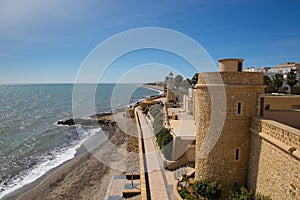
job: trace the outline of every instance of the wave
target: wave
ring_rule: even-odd
[[[46,174],[47,172],[74,158],[77,152],[77,149],[86,141],[91,137],[103,129],[99,128],[91,129],[87,131],[78,126],[79,131],[85,132],[81,140],[69,147],[65,147],[60,149],[57,149],[38,158],[40,160],[38,164],[29,169],[24,171],[8,180],[0,185],[0,199],[9,194],[21,188],[26,185],[35,181],[39,178]]]

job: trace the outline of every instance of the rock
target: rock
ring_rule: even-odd
[[[61,120],[56,123],[59,125],[69,125],[67,126],[75,125],[75,123],[74,119],[68,119],[66,120]]]

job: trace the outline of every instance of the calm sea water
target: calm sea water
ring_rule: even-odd
[[[40,85],[4,85],[0,86],[0,198],[22,186],[35,180],[51,169],[74,157],[76,149],[82,140],[93,134],[97,130],[93,129],[86,131],[77,131],[75,126],[56,126],[57,120],[72,118],[72,102],[73,84],[42,84]],[[127,106],[131,103],[138,101],[149,96],[158,94],[160,92],[140,87],[130,84],[118,85],[118,89],[114,96],[113,108],[111,105],[112,96],[115,84],[102,84],[97,87],[95,95],[95,106],[93,105],[97,113],[106,112]],[[85,103],[85,94],[82,94],[82,103]],[[130,99],[127,98],[128,93],[134,91],[130,95]],[[88,115],[81,117],[89,117]],[[87,88],[87,85],[82,86]]]

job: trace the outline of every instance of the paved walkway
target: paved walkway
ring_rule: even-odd
[[[122,195],[124,190],[140,190],[140,180],[133,180],[133,188],[132,185],[131,180],[126,179],[125,175],[119,175],[121,176],[116,176],[112,177],[107,189],[107,194],[106,192],[105,200],[121,200],[123,199],[123,195]]]
[[[151,126],[149,125],[147,119],[146,121],[145,117],[140,110],[136,109],[138,113],[139,118],[142,131],[142,135],[143,139],[145,152],[144,156],[145,160],[145,172],[149,172],[147,174],[148,178],[149,188],[150,191],[147,191],[147,193],[150,192],[150,199],[157,200],[162,200],[173,199],[172,196],[172,185],[169,185],[166,176],[166,174],[163,168],[161,159],[160,155],[155,146],[155,142],[154,137]]]

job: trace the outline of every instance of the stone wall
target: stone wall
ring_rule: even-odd
[[[207,72],[203,73],[199,73],[198,76],[198,84],[222,84],[222,83],[230,85],[263,85],[263,74],[259,72]]]
[[[299,108],[293,108],[293,106],[300,106],[300,97],[299,95],[296,95],[292,96],[265,96],[265,106],[269,105],[269,110],[278,110],[282,111],[283,110],[288,110],[297,109]]]
[[[251,130],[251,146],[248,171],[248,178],[247,182],[248,188],[257,193],[268,195],[273,199],[300,199],[300,130],[292,128],[283,124],[274,121],[257,118],[252,118],[250,130]]]
[[[186,155],[186,153],[190,146],[191,145],[194,143],[195,139],[194,137],[187,138],[185,137],[176,137],[175,135],[173,142],[173,151],[172,160],[176,160],[183,156],[184,155]],[[188,160],[191,160],[192,158],[188,158]],[[193,158],[193,160],[195,160],[195,158]]]
[[[225,195],[229,191],[230,187],[236,183],[240,185],[246,185],[248,165],[250,136],[249,131],[251,117],[256,115],[257,111],[257,104],[259,96],[264,93],[263,80],[263,73],[229,72],[216,72],[214,73],[203,73],[199,74],[197,89],[195,93],[195,112],[197,132],[196,139],[196,163],[195,176],[196,180],[205,179],[212,181],[216,181],[221,184]],[[220,124],[212,125],[211,121],[222,115],[222,112],[225,112],[224,119],[224,127],[214,127]],[[219,96],[219,92],[214,95],[209,95],[216,90],[221,90],[221,86],[225,92],[225,96]],[[212,102],[221,101],[225,101],[225,111],[222,104],[219,109],[217,103],[212,107]],[[240,115],[237,111],[238,103],[241,103]],[[220,136],[214,147],[215,138],[217,138],[219,130]],[[207,151],[205,157],[201,156],[203,151]],[[212,108],[219,110],[214,115]],[[212,135],[208,135],[209,130],[211,130]],[[236,156],[238,153],[238,159]]]

